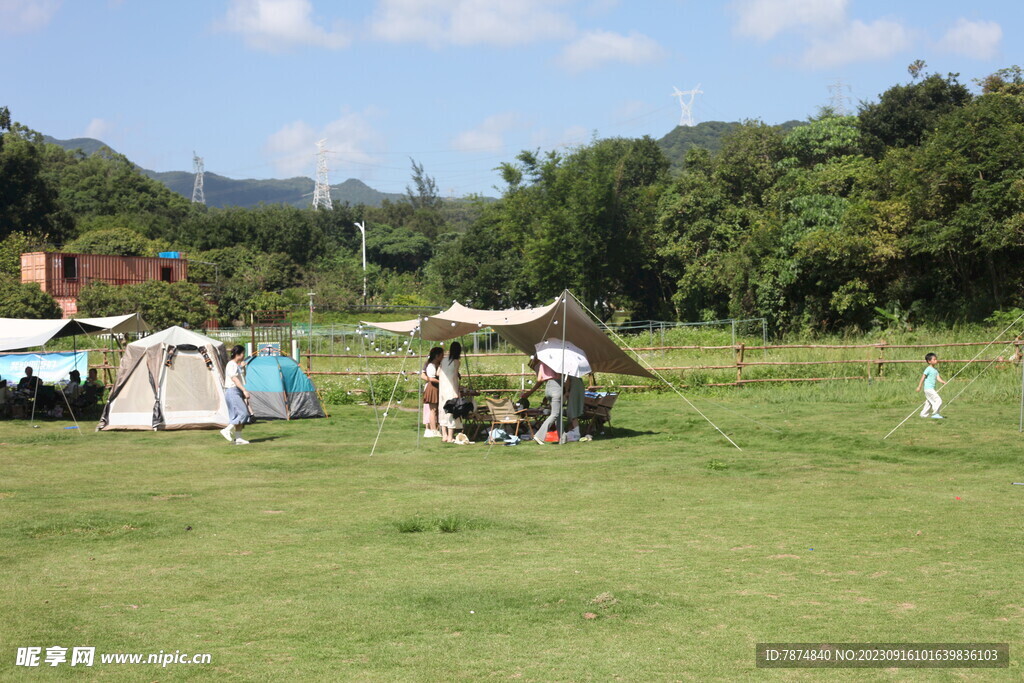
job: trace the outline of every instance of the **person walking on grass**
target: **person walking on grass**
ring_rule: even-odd
[[[229,426],[219,431],[223,437],[235,445],[247,445],[250,443],[239,436],[249,419],[249,411],[247,403],[250,395],[244,385],[244,361],[245,349],[240,345],[235,345],[230,352],[230,359],[225,368],[224,387],[229,416]]]
[[[943,402],[935,387],[937,381],[944,385],[948,383],[941,378],[937,368],[938,360],[936,353],[929,353],[924,357],[927,365],[923,372],[916,391],[921,391],[923,386],[926,401],[920,414],[920,418],[928,418],[930,410],[932,419],[944,419],[939,411]]]

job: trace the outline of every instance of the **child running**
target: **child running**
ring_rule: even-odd
[[[923,386],[926,401],[920,414],[920,418],[928,418],[930,409],[932,419],[944,419],[939,411],[943,401],[936,390],[936,380],[944,385],[948,383],[941,377],[937,368],[938,362],[937,354],[929,353],[924,357],[928,365],[923,372],[916,391],[921,391]]]

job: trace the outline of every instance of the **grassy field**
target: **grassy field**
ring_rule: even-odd
[[[248,430],[249,447],[231,447],[213,433],[75,433],[62,422],[0,422],[0,678],[44,675],[14,666],[18,646],[94,646],[97,653],[210,652],[210,665],[101,665],[98,658],[88,678],[142,680],[225,678],[231,680],[651,680],[836,679],[1021,680],[1024,610],[1020,587],[1024,501],[1024,439],[1017,431],[1017,403],[964,397],[950,406],[944,422],[914,418],[886,442],[881,437],[910,411],[915,395],[905,387],[861,383],[855,389],[827,386],[768,391],[749,386],[694,400],[744,448],[735,450],[680,401],[669,396],[626,396],[616,407],[616,429],[590,444],[454,447],[416,439],[413,412],[392,410],[374,457],[368,456],[377,429],[371,408],[344,405],[321,421],[263,423]],[[1009,642],[1015,660],[1008,670],[757,670],[754,644],[765,641],[928,642]],[[48,679],[83,675],[65,664],[45,672]]]

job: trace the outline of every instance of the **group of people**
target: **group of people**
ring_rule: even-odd
[[[460,373],[462,349],[460,342],[452,342],[446,357],[443,347],[434,347],[430,349],[427,360],[421,373],[421,378],[425,383],[423,398],[423,422],[425,426],[424,438],[439,437],[446,443],[453,443],[456,437],[455,433],[463,428],[462,419],[443,409],[448,402],[459,399],[464,392],[460,385],[461,377]]]
[[[70,371],[68,378],[51,391],[45,390],[42,380],[29,365],[24,370],[24,374],[15,386],[6,380],[0,379],[0,405],[5,413],[19,406],[23,407],[34,401],[40,413],[62,418],[64,408],[68,407],[73,411],[81,410],[97,403],[102,396],[105,386],[98,378],[97,369],[89,369],[86,381],[82,382],[81,373],[77,370]],[[58,390],[63,400],[58,400]]]
[[[462,420],[444,408],[452,401],[464,396],[467,392],[460,384],[460,371],[462,348],[460,342],[452,342],[446,356],[443,348],[439,346],[431,348],[421,373],[421,378],[425,385],[423,392],[423,412],[424,438],[440,437],[444,443],[453,443],[456,439],[456,433],[463,428]],[[551,432],[557,433],[559,441],[564,442],[566,438],[561,419],[563,404],[569,424],[569,432],[575,431],[579,436],[579,420],[584,414],[585,387],[581,377],[567,376],[563,385],[562,376],[549,366],[534,357],[530,366],[536,373],[536,382],[532,388],[521,393],[519,399],[522,404],[542,386],[549,403],[549,413],[537,430],[533,430],[533,439],[539,444],[552,443],[547,436]]]

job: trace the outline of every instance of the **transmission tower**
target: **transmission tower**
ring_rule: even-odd
[[[317,169],[316,180],[312,205],[314,209],[324,208],[330,211],[333,207],[330,192],[330,188],[328,176],[327,151],[325,148],[326,138],[317,142]]]
[[[193,162],[194,184],[192,198],[192,203],[197,203],[205,205],[204,182],[204,159],[193,152]]]
[[[849,106],[851,102],[851,98],[846,94],[852,91],[850,86],[841,79],[837,78],[832,83],[827,86],[830,94],[830,106],[837,116],[847,116],[850,112]]]
[[[678,125],[690,127],[694,126],[692,114],[692,107],[695,96],[704,92],[700,90],[700,83],[693,90],[680,91],[678,87],[674,87],[674,91],[671,96],[678,98],[681,109],[681,117]],[[683,100],[685,96],[689,96],[688,102]]]

